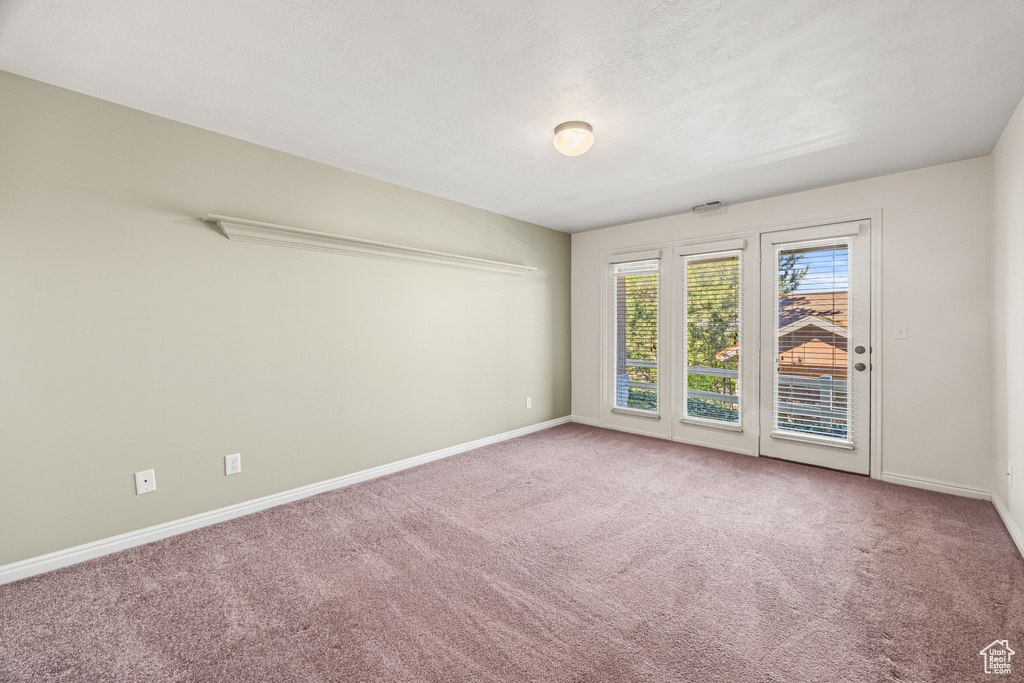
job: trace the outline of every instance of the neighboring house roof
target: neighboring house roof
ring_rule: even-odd
[[[793,295],[780,300],[779,307],[779,337],[783,337],[811,327],[818,328],[824,332],[848,339],[849,311],[847,291],[830,291]],[[824,357],[825,349],[811,346],[817,344],[829,349],[828,353],[841,354],[841,358],[837,356],[824,365],[846,365],[846,353],[817,339],[813,340],[780,354],[780,361],[788,363],[807,362],[809,361],[782,360],[789,356],[807,359]],[[735,357],[739,348],[733,345],[716,354],[716,359],[723,361]]]
[[[829,322],[833,325],[848,328],[849,309],[848,300],[848,291],[828,291],[799,294],[795,294],[780,300],[779,305],[779,321],[780,329],[809,316],[816,317]]]
[[[782,337],[807,327],[816,327],[844,338],[848,338],[848,330],[845,326],[840,326],[814,315],[808,315],[793,322],[779,329],[778,336]]]

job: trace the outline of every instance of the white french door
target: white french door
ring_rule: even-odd
[[[760,313],[759,454],[866,475],[869,471],[870,453],[870,232],[867,220],[847,223],[766,233],[761,235]]]

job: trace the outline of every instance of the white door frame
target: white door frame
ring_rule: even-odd
[[[870,221],[860,220],[812,227],[762,233],[760,243],[761,287],[759,305],[759,369],[760,373],[759,422],[759,454],[866,475],[870,473],[870,389],[873,372],[870,328],[870,246],[871,240]],[[778,333],[777,306],[777,264],[779,249],[788,246],[840,244],[844,243],[850,246],[847,276],[849,283],[848,302],[850,336],[848,340],[847,408],[851,419],[847,441],[776,430],[773,420],[774,414]],[[854,363],[860,364],[860,370],[854,370]],[[864,349],[857,355],[854,347]]]
[[[869,441],[870,445],[869,478],[882,480],[883,466],[883,422],[882,417],[884,338],[882,323],[882,278],[883,254],[882,244],[884,236],[882,208],[829,216],[819,219],[762,226],[751,231],[734,235],[747,235],[759,242],[764,233],[784,231],[857,221],[867,221],[871,235],[870,246],[870,328],[872,373],[870,391]],[[722,237],[734,236],[723,232]]]

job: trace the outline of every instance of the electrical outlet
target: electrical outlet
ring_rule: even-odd
[[[909,329],[908,323],[903,322],[901,323],[896,323],[894,326],[894,330],[893,339],[908,339]]]
[[[241,453],[234,454],[225,456],[225,476],[236,474],[241,472]]]
[[[155,475],[155,470],[152,469],[135,473],[137,495],[140,495],[151,492],[156,490]]]
[[[526,409],[532,409],[532,397],[527,397],[526,400]]]

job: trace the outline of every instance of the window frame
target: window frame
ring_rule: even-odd
[[[687,362],[685,325],[687,320],[686,301],[683,291],[686,273],[683,261],[686,257],[734,251],[740,252],[740,293],[741,299],[739,313],[741,331],[745,329],[744,319],[749,313],[744,303],[745,298],[743,292],[745,279],[750,273],[744,273],[744,269],[748,269],[748,240],[746,236],[729,239],[698,239],[675,245],[672,251],[674,263],[679,272],[675,277],[674,295],[678,297],[673,304],[673,315],[679,315],[679,319],[671,321],[674,330],[673,345],[673,357],[676,368],[674,382],[679,424],[686,427],[711,428],[719,432],[744,433],[744,417],[749,411],[741,395],[738,405],[740,417],[739,425],[687,417],[684,413],[686,394],[685,387]],[[749,381],[743,382],[743,369],[738,379],[749,389]]]
[[[731,431],[742,432],[744,428],[743,400],[746,389],[743,379],[746,350],[744,342],[744,328],[743,319],[745,314],[743,290],[743,275],[746,240],[738,240],[729,242],[701,244],[675,250],[680,271],[677,283],[680,299],[678,326],[681,331],[679,337],[679,381],[680,397],[679,408],[679,423],[709,427]],[[719,256],[733,256],[737,257],[736,275],[737,297],[737,345],[736,396],[737,422],[731,422],[687,415],[689,392],[688,382],[689,372],[689,315],[688,266],[690,261],[695,259],[706,260]]]
[[[662,322],[664,302],[664,270],[663,251],[659,249],[615,253],[607,256],[605,266],[605,276],[608,282],[604,288],[607,298],[604,308],[608,317],[602,363],[605,368],[606,385],[604,392],[607,412],[616,414],[643,418],[649,420],[660,420],[664,403],[663,383],[662,379],[665,366]],[[617,321],[616,276],[614,272],[616,265],[651,260],[658,260],[658,268],[655,272],[657,280],[657,316],[656,320],[658,347],[658,376],[656,393],[657,409],[653,411],[621,406],[617,406],[617,369],[616,365]]]

